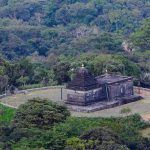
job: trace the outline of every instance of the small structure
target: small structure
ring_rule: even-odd
[[[83,67],[79,68],[71,82],[67,84],[67,98],[66,103],[71,105],[82,106],[91,106],[96,103],[99,102],[103,103],[103,105],[107,103],[107,104],[112,103],[110,104],[115,103],[121,104],[126,103],[140,99],[139,96],[135,96],[134,94],[133,87],[133,78],[131,77],[116,75],[112,74],[108,74],[106,70],[105,74],[101,76],[95,77],[82,65],[82,66]]]

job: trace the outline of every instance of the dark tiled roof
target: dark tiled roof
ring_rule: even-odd
[[[97,80],[99,84],[112,83],[114,83],[127,80],[132,79],[132,77],[124,76],[117,75],[111,74],[113,75],[109,74],[107,74],[100,76],[96,77],[96,81]]]

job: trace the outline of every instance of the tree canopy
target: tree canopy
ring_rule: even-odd
[[[121,45],[123,41],[127,39],[136,29],[140,27],[143,21],[150,17],[149,0],[140,0],[142,1],[134,0],[127,0],[129,1],[121,0],[116,0],[112,1],[108,0],[61,0],[57,1],[53,0],[52,1],[46,0],[31,0],[33,1],[25,0],[5,0],[7,1],[1,0],[0,7],[0,52],[4,55],[9,59],[14,59],[27,56],[37,51],[39,55],[47,55],[50,53],[54,53],[58,55],[62,54],[69,55],[76,55],[82,52],[89,52],[104,51],[115,52],[122,51]],[[144,34],[144,30],[139,33],[136,33],[135,38],[136,43],[141,43],[140,48],[149,49],[149,45],[144,44],[144,41],[138,42],[136,37]],[[148,24],[145,33],[148,35],[147,29],[148,30]]]
[[[70,113],[65,106],[61,106],[52,102],[50,102],[47,100],[45,99],[35,98],[30,100],[25,104],[20,106],[16,113],[15,118],[14,116],[13,124],[15,127],[26,128],[41,128],[45,129],[49,128],[55,124],[57,123],[64,122],[70,115]]]

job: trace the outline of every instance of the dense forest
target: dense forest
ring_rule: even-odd
[[[121,74],[134,76],[136,80],[140,80],[143,85],[149,86],[150,80],[150,0],[69,0],[0,0],[0,80],[1,91],[9,85],[19,86],[23,87],[32,85],[41,86],[44,84],[53,85],[62,84],[68,82],[71,78],[72,73],[70,69],[79,67],[83,62],[92,71],[94,75],[100,75],[107,69],[111,72],[116,72]]]
[[[10,59],[12,59],[15,57],[26,56],[36,51],[41,55],[47,55],[50,53],[74,55],[84,52],[90,51],[95,52],[103,51],[104,50],[114,52],[121,51],[122,49],[121,45],[123,41],[128,39],[132,34],[135,31],[141,26],[146,19],[150,17],[150,7],[149,9],[150,1],[148,0],[98,0],[57,0],[59,1],[51,0],[36,0],[31,1],[27,0],[1,0],[0,15],[0,30],[1,34],[0,41],[0,49],[2,53]],[[143,50],[148,50],[149,44],[144,46],[140,43],[137,42],[136,38],[143,37],[142,33],[137,31],[134,38],[135,45],[138,44],[137,46]],[[146,23],[148,27],[149,21]]]

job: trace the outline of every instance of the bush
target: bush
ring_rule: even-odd
[[[45,86],[42,84],[33,84],[29,85],[21,86],[20,85],[19,90],[25,90],[27,89],[40,88]]]
[[[121,109],[120,113],[123,114],[127,114],[131,112],[131,109],[128,107],[126,108]]]

